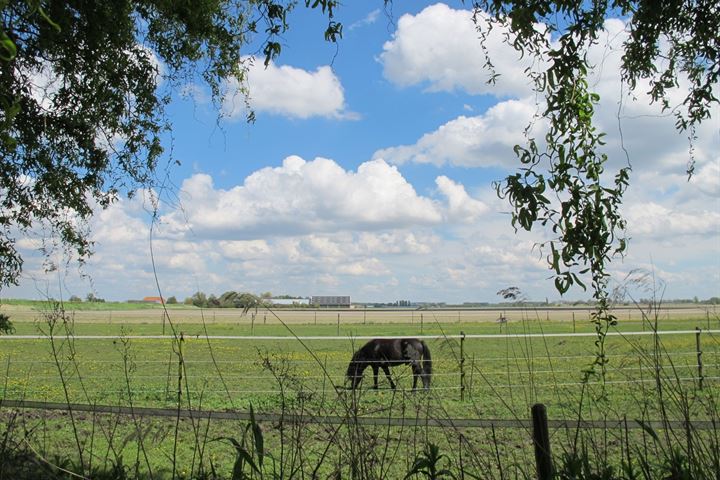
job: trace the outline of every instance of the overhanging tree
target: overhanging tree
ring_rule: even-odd
[[[550,227],[554,238],[544,244],[549,266],[554,271],[556,288],[562,295],[575,283],[585,287],[582,278],[589,275],[593,294],[598,306],[593,316],[598,335],[596,364],[605,370],[604,335],[617,320],[610,311],[607,267],[612,257],[625,251],[627,244],[624,234],[626,223],[619,211],[630,176],[630,164],[610,176],[605,172],[604,133],[596,129],[594,113],[599,97],[589,86],[588,74],[594,67],[588,59],[589,49],[599,42],[608,16],[626,18],[629,35],[623,46],[621,79],[632,92],[643,79],[651,85],[650,92],[640,92],[675,113],[677,130],[691,130],[699,123],[710,118],[712,108],[718,108],[718,79],[720,75],[720,4],[712,0],[629,1],[625,0],[515,2],[495,0],[472,1],[474,17],[482,43],[493,26],[502,25],[511,32],[506,41],[524,55],[534,57],[540,69],[527,71],[543,104],[541,113],[550,126],[541,142],[531,136],[525,145],[516,145],[515,152],[519,161],[519,170],[496,184],[497,195],[508,200],[512,208],[512,226],[529,231],[537,224]],[[670,92],[684,80],[690,85],[681,105],[671,104]],[[687,166],[688,175],[692,176],[694,165],[691,158]],[[488,52],[487,65],[492,71],[492,52]]]
[[[280,53],[279,35],[288,27],[288,16],[296,3],[287,0],[119,1],[80,2],[76,1],[0,0],[2,27],[0,34],[0,152],[2,163],[0,174],[0,286],[16,282],[23,262],[15,247],[16,237],[40,223],[84,259],[91,247],[83,221],[90,217],[95,202],[104,208],[121,194],[153,186],[162,150],[161,135],[169,126],[162,112],[172,92],[199,74],[208,84],[216,103],[221,98],[223,82],[232,76],[243,86],[245,67],[240,51],[258,34],[262,40],[258,47],[267,62]],[[505,25],[511,33],[505,40],[525,55],[536,56],[546,68],[531,72],[550,127],[542,143],[532,138],[515,148],[520,168],[496,186],[499,195],[508,199],[513,209],[512,224],[528,231],[538,224],[550,226],[556,237],[545,245],[557,288],[562,294],[588,274],[600,308],[596,320],[614,321],[607,311],[607,264],[613,255],[625,251],[624,226],[619,210],[629,179],[629,166],[607,177],[602,133],[594,126],[594,108],[598,98],[588,84],[588,49],[598,41],[608,15],[626,17],[630,33],[624,48],[622,79],[633,90],[643,78],[651,83],[650,98],[676,113],[678,130],[687,130],[708,119],[712,108],[718,104],[717,87],[720,70],[720,8],[714,0],[627,1],[530,1],[471,1],[481,39],[493,25]],[[306,0],[305,7],[321,10],[328,18],[325,39],[337,42],[343,27],[334,21],[335,0]],[[668,92],[683,78],[691,85],[682,105],[671,105]],[[158,64],[167,69],[158,76]],[[492,71],[492,51],[487,64]]]
[[[209,85],[214,103],[218,107],[226,80],[233,78],[243,87],[247,65],[240,52],[254,38],[267,63],[280,52],[279,36],[287,28],[286,17],[295,2],[264,0],[101,0],[88,2],[77,0],[0,0],[0,287],[17,283],[24,262],[16,247],[18,237],[38,235],[47,254],[61,247],[82,261],[92,252],[87,222],[96,207],[105,208],[122,195],[163,185],[157,169],[163,153],[163,134],[172,127],[163,112],[173,93],[200,77]],[[340,27],[332,22],[332,4],[317,2],[307,7],[319,7],[329,17],[326,39],[335,40]]]

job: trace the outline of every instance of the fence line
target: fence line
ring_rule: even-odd
[[[568,374],[577,374],[581,372],[577,369],[571,370],[561,369],[543,370],[512,369],[511,373],[515,375],[545,375]],[[225,373],[221,375],[225,379],[240,379],[249,380],[270,378],[270,375],[251,375],[241,374]],[[655,372],[653,365],[649,365],[644,367],[622,367],[612,368],[608,373],[628,371],[646,371]],[[167,379],[167,374],[133,374],[132,379]],[[106,374],[96,375],[88,374],[90,375],[82,375],[83,380],[102,379],[116,379],[117,375]],[[697,369],[697,365],[693,364],[680,365],[672,365],[675,370],[693,370]],[[501,371],[484,371],[481,375],[488,376],[504,376],[508,374],[507,370]],[[451,377],[455,378],[459,375],[457,371],[446,373],[432,373],[433,378],[440,377]],[[328,378],[328,375],[299,375],[303,380]],[[33,378],[41,378],[56,379],[58,374],[32,374]],[[720,368],[720,363],[703,363],[704,367],[710,369]],[[400,377],[411,377],[411,373],[400,373],[394,375]],[[338,375],[330,375],[330,378],[345,378],[344,375],[336,374]],[[184,361],[185,366],[194,362]],[[708,380],[716,377],[704,377]],[[120,364],[123,362],[115,362]]]
[[[196,364],[224,364],[247,365],[257,364],[262,361],[256,360],[200,360],[184,359],[185,365]],[[547,360],[595,359],[597,355],[548,355],[543,352],[531,358],[536,362]],[[663,358],[672,358],[686,356],[696,357],[698,351],[676,351],[663,354]],[[55,365],[54,360],[26,360],[13,358],[11,363],[16,364],[28,363],[35,364],[48,364]],[[80,363],[89,364],[123,364],[122,360],[93,360],[84,360]],[[167,360],[142,360],[136,359],[132,362],[137,365],[144,364],[167,364]],[[285,360],[294,364],[306,364],[317,365],[317,360],[287,359]],[[477,357],[484,362],[494,361],[504,362],[512,357]],[[326,364],[334,364],[347,365],[350,360],[327,360]],[[610,354],[607,356],[616,356],[616,358],[627,358],[627,353],[617,354]],[[442,363],[450,360],[441,357],[439,358],[434,358],[432,362],[438,362]],[[388,360],[387,363],[392,363],[394,362],[405,363],[401,360],[396,361]],[[711,355],[715,352],[711,351],[708,353]],[[525,360],[524,356],[520,359]]]
[[[198,360],[184,359],[183,364],[188,365],[207,365],[211,364],[246,365],[260,365],[259,360]],[[663,360],[675,361],[673,367],[679,369],[696,368],[696,364],[679,363],[683,357],[694,358],[698,352],[670,352],[662,356]],[[584,358],[596,358],[592,355],[562,356],[555,356],[542,354],[532,358],[533,364],[540,368],[540,363],[545,361],[579,359]],[[547,370],[536,368],[529,369],[523,368],[517,368],[512,371],[524,372],[529,371],[535,374],[577,373],[576,369],[551,368]],[[12,364],[49,365],[56,366],[55,360],[36,360],[16,359],[9,355],[3,358]],[[98,364],[111,366],[116,365],[123,365],[123,360],[81,360],[77,364],[86,366]],[[649,366],[621,366],[613,367],[611,371],[642,371],[655,368],[650,364]],[[433,358],[433,363],[438,366],[457,364],[456,358],[450,357]],[[319,362],[315,360],[286,359],[282,361],[295,365],[306,365],[317,366]],[[168,365],[168,360],[133,360],[134,365]],[[493,361],[506,362],[513,357],[489,357],[477,359],[485,363]],[[323,365],[347,365],[349,360],[326,360]],[[719,368],[720,364],[712,361],[702,364],[708,368]],[[383,363],[390,363],[407,364],[404,360],[388,360]],[[623,361],[629,358],[626,354],[617,354],[616,359]],[[249,376],[227,373],[228,378],[236,377],[253,378]],[[485,372],[485,374],[505,374],[507,370]],[[152,378],[153,375],[137,374],[134,378]],[[453,373],[434,373],[434,376],[457,375]],[[717,356],[714,351],[704,352],[713,357]],[[33,375],[38,378],[44,375]],[[160,378],[166,375],[155,375]],[[630,357],[637,360],[640,357]]]
[[[582,333],[538,333],[516,334],[477,334],[455,335],[436,335],[364,336],[266,336],[240,335],[236,336],[230,335],[187,335],[182,338],[186,340],[196,339],[227,340],[342,340],[360,340],[405,338],[432,339],[443,339],[504,338],[544,338],[567,337],[597,337],[596,332],[586,332]],[[171,340],[178,337],[168,335],[72,335],[73,340],[118,340],[122,339],[143,340]],[[639,336],[695,334],[697,330],[671,330],[663,331],[608,332],[605,336]],[[50,339],[48,335],[9,335],[0,337],[0,341],[7,340],[23,340]],[[709,329],[702,332],[709,334],[720,334],[720,329]],[[64,338],[64,335],[59,335],[55,338]]]
[[[634,380],[599,381],[586,383],[582,382],[533,383],[533,388],[559,388],[601,385],[629,385],[656,383],[656,379],[632,379]],[[192,394],[208,393],[259,394],[281,394],[284,390],[276,389],[272,390],[230,389],[191,388],[183,391]],[[131,393],[166,392],[166,387],[133,387]],[[515,384],[493,384],[492,389],[512,389],[527,388],[527,384],[519,383]],[[430,389],[435,392],[442,391],[459,391],[462,386],[434,386]],[[672,381],[691,383],[698,382],[698,377],[682,377],[678,378],[671,378]],[[364,394],[371,393],[393,391],[388,387],[382,387],[377,389],[371,388],[361,390]],[[34,392],[46,392],[36,388],[22,388],[23,393]],[[472,386],[468,391],[475,392],[484,388],[485,384]],[[704,380],[720,380],[720,376],[704,376]],[[320,390],[294,390],[298,392],[316,392]],[[8,386],[7,390],[16,390],[19,388]],[[397,387],[401,391],[410,391],[410,389]],[[327,390],[332,391],[333,387],[329,385]],[[125,389],[121,389],[122,394],[126,393]]]
[[[514,419],[485,419],[414,417],[362,417],[302,415],[287,413],[262,413],[254,412],[256,421],[277,423],[278,422],[308,424],[357,424],[369,426],[466,428],[519,428],[529,430],[533,424],[530,420]],[[0,408],[54,410],[141,416],[202,419],[250,421],[250,413],[238,411],[180,410],[176,408],[123,407],[118,406],[12,400],[0,400]],[[694,429],[711,430],[719,428],[716,422],[704,420],[682,421],[662,421],[644,420],[642,425],[636,421],[625,421],[625,419],[607,420],[556,419],[547,421],[550,428],[559,429],[589,428],[594,429],[645,429],[649,427],[655,430],[670,429],[684,429],[689,426]]]

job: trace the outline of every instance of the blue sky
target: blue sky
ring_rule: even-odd
[[[523,141],[522,130],[540,106],[523,71],[527,64],[495,36],[487,44],[501,78],[494,87],[486,85],[487,74],[470,14],[461,3],[394,2],[392,13],[384,10],[381,2],[350,2],[337,10],[337,20],[344,24],[344,35],[338,46],[323,41],[324,17],[300,7],[292,14],[281,56],[265,70],[259,58],[249,72],[250,100],[258,120],[248,125],[232,84],[220,107],[226,116],[218,125],[216,108],[208,100],[208,90],[200,83],[188,85],[169,107],[173,153],[182,165],[168,167],[179,203],[163,201],[153,233],[154,273],[151,260],[147,194],[120,201],[91,220],[96,252],[80,274],[72,262],[47,276],[33,238],[20,243],[27,260],[21,285],[5,290],[4,297],[83,296],[90,292],[112,301],[156,295],[155,272],[164,296],[186,297],[198,290],[219,295],[228,290],[297,295],[350,295],[353,301],[496,301],[499,289],[517,285],[531,300],[558,299],[541,252],[532,246],[548,238],[548,232],[515,233],[509,225],[508,206],[496,198],[490,182],[501,179],[518,166],[511,147]],[[590,81],[601,96],[597,122],[608,133],[609,175],[626,162],[620,143],[620,124],[633,171],[623,210],[629,222],[630,252],[611,266],[616,285],[635,269],[650,269],[665,283],[665,298],[720,296],[720,112],[698,129],[695,143],[696,175],[686,182],[685,166],[689,157],[687,136],[674,131],[674,120],[646,100],[642,84],[633,98],[621,95],[618,64],[626,26],[618,19],[607,20],[607,35],[590,54],[598,66]],[[588,298],[590,294],[579,289],[568,292],[567,299]],[[541,135],[542,122],[534,130]]]

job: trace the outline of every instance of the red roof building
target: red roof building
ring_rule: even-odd
[[[163,298],[158,296],[149,296],[143,298],[143,302],[150,303],[164,304],[165,302]]]

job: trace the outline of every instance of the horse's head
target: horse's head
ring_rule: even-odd
[[[359,385],[362,380],[362,376],[367,364],[363,359],[359,358],[358,351],[353,356],[348,366],[346,374],[346,383],[349,382],[351,389],[354,389]]]

